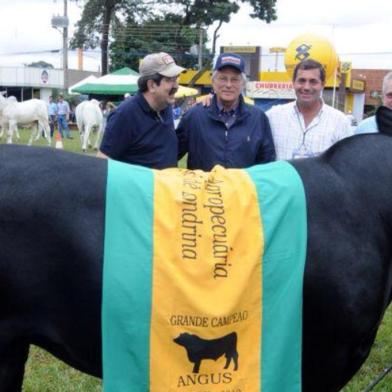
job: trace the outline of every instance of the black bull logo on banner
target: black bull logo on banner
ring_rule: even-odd
[[[101,352],[101,307],[104,222],[107,161],[46,148],[1,146],[0,154],[0,390],[10,392],[20,391],[30,343],[40,346],[77,369],[98,377],[102,375]],[[392,295],[392,136],[380,134],[356,136],[342,141],[317,158],[292,162],[303,180],[307,200],[308,220],[308,243],[304,285],[303,346],[303,364],[302,375],[304,391],[337,391],[349,381],[368,356],[378,328]],[[380,131],[392,134],[392,115],[387,109],[381,108],[377,114]]]

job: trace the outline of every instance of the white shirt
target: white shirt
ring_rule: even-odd
[[[353,134],[347,117],[341,112],[323,103],[321,108],[318,114],[306,128],[303,116],[299,111],[295,101],[282,105],[276,105],[266,112],[269,119],[278,160],[285,160],[303,157],[316,156],[327,149],[338,141]]]

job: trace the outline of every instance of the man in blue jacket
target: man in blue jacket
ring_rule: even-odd
[[[228,168],[243,168],[259,163],[269,162],[275,160],[275,149],[267,116],[258,108],[245,103],[242,94],[246,80],[244,62],[243,58],[236,54],[222,53],[217,60],[212,77],[212,84],[214,95],[209,106],[197,105],[188,111],[181,120],[176,131],[179,144],[179,160],[188,152],[187,165],[188,169],[200,169],[208,171],[218,164]]]

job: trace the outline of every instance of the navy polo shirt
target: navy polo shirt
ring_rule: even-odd
[[[172,108],[168,107],[164,110],[158,113],[151,108],[141,92],[133,97],[124,100],[116,110],[109,116],[106,128],[100,148],[101,152],[113,159],[128,163],[159,169],[177,166],[177,139],[174,128]]]

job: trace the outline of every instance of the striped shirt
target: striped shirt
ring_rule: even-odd
[[[347,117],[341,112],[323,103],[321,108],[318,114],[306,128],[303,116],[298,109],[295,101],[282,105],[276,105],[266,112],[269,119],[278,160],[284,160],[293,159],[297,157],[307,157],[317,155],[324,151],[338,141],[353,134]]]

